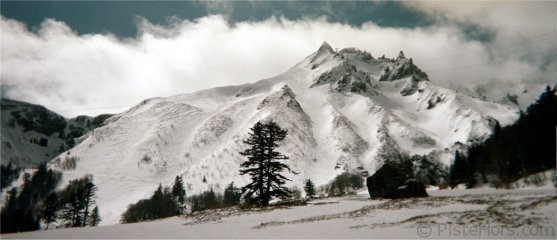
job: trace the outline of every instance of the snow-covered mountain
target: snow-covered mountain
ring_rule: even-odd
[[[451,87],[458,92],[484,101],[494,102],[517,107],[524,111],[534,102],[535,102],[547,86],[551,86],[551,84],[529,83],[521,83],[511,82],[503,83],[495,81],[478,81],[471,83],[471,86],[465,87],[461,85]],[[557,84],[553,86],[554,88]]]
[[[39,163],[51,160],[54,157],[75,145],[76,139],[80,137],[90,130],[102,125],[105,119],[112,115],[105,114],[95,117],[84,116],[68,119],[49,110],[42,106],[3,98],[0,100],[1,112],[1,161],[3,165],[12,162],[23,167],[33,167]]]
[[[485,139],[496,124],[506,125],[518,119],[517,108],[475,99],[438,86],[430,82],[427,75],[402,53],[395,59],[375,58],[369,53],[355,49],[346,49],[336,52],[325,42],[317,51],[281,75],[250,84],[222,87],[169,97],[149,99],[122,113],[107,119],[104,126],[95,129],[85,135],[80,143],[51,162],[51,166],[61,168],[61,162],[72,157],[77,160],[77,168],[64,171],[64,182],[89,173],[93,174],[99,189],[97,202],[100,207],[103,224],[118,223],[121,214],[129,204],[150,196],[158,184],[169,185],[177,174],[183,176],[188,195],[212,188],[219,190],[232,181],[240,185],[246,183],[247,178],[238,174],[239,165],[245,159],[237,153],[245,148],[242,142],[247,136],[249,128],[259,121],[274,120],[289,133],[280,150],[290,157],[289,164],[299,175],[291,176],[291,185],[301,186],[303,179],[310,178],[318,184],[324,184],[345,170],[372,173],[387,159],[402,152],[410,154],[426,154],[434,152],[444,164],[449,164],[455,146]]]

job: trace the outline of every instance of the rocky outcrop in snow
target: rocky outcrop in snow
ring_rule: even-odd
[[[427,74],[420,69],[415,65],[413,63],[413,59],[406,59],[402,51],[401,51],[398,57],[392,65],[384,68],[384,73],[379,79],[379,81],[392,81],[409,77],[412,77],[413,82],[429,81]]]
[[[330,84],[332,88],[339,92],[350,92],[359,93],[365,95],[371,95],[376,94],[375,87],[371,82],[371,78],[369,74],[363,71],[358,71],[355,66],[351,64],[347,61],[344,61],[343,63],[327,72],[324,73],[310,86],[313,87],[326,84]]]

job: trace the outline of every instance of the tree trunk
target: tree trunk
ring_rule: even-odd
[[[88,209],[90,202],[91,198],[90,194],[91,195],[90,189],[88,189],[85,196],[86,201],[85,202],[85,206],[84,217],[83,221],[82,226],[85,227],[87,223],[87,218],[89,213]]]

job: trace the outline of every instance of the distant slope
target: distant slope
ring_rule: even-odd
[[[0,100],[1,116],[1,163],[6,164],[12,162],[23,167],[33,167],[39,163],[50,160],[62,152],[74,146],[76,139],[82,136],[89,131],[103,124],[104,120],[111,116],[106,114],[95,117],[81,116],[70,119],[66,119],[42,106],[3,98]]]
[[[466,158],[461,158],[463,169],[452,169],[456,172],[460,172],[461,178],[454,183],[460,183],[464,182],[469,186],[488,184],[499,187],[507,185],[529,175],[549,170],[556,170],[556,150],[557,144],[554,131],[557,124],[557,89],[548,86],[535,103],[529,106],[526,112],[513,124],[503,127],[498,127],[488,140],[482,143],[472,146],[469,150]]]
[[[314,53],[281,75],[249,84],[216,88],[164,98],[149,99],[130,109],[107,120],[105,125],[93,130],[75,147],[60,157],[78,157],[77,169],[64,171],[64,182],[88,173],[94,174],[99,189],[98,200],[104,224],[116,224],[127,205],[150,195],[159,183],[169,185],[177,174],[183,177],[189,195],[211,188],[220,191],[231,180],[240,185],[246,183],[247,179],[238,175],[239,164],[245,159],[237,153],[245,148],[242,140],[246,138],[249,127],[259,121],[273,120],[288,131],[288,137],[279,149],[290,157],[289,163],[300,175],[292,176],[291,185],[300,185],[303,179],[309,178],[322,185],[344,170],[372,173],[387,159],[400,153],[426,154],[433,151],[448,165],[454,153],[452,147],[484,140],[490,135],[497,123],[504,126],[514,122],[518,116],[517,108],[478,100],[435,85],[430,82],[426,74],[401,53],[397,59],[373,58],[369,53],[355,49],[346,49],[337,53],[326,43]],[[51,167],[61,167],[53,161]]]

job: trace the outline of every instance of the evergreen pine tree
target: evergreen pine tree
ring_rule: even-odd
[[[10,161],[7,165],[1,165],[0,168],[0,188],[3,189],[8,186],[15,180],[18,178],[21,170],[18,166],[14,164]]]
[[[315,186],[311,179],[307,179],[305,182],[304,191],[306,192],[306,196],[311,199],[314,198],[315,194]]]
[[[251,147],[239,153],[243,156],[247,156],[248,160],[239,165],[244,169],[240,170],[240,175],[248,174],[252,182],[242,188],[242,193],[246,192],[250,195],[262,196],[264,191],[264,155],[264,140],[263,125],[261,122],[257,122],[251,129],[250,127],[249,137],[242,142]],[[263,205],[260,198],[254,199],[258,204]]]
[[[61,216],[65,223],[65,227],[82,227],[87,225],[89,221],[87,219],[90,214],[90,207],[95,203],[94,199],[96,195],[97,188],[93,183],[92,175],[88,175],[80,179],[71,180],[66,188],[60,192],[62,208],[62,214]]]
[[[182,178],[180,176],[176,176],[172,189],[172,195],[174,198],[174,199],[179,206],[179,211],[182,212],[185,202],[186,196],[186,192],[183,186]]]
[[[284,164],[279,160],[287,160],[288,157],[275,150],[278,146],[278,142],[284,140],[288,131],[281,129],[275,122],[271,121],[265,124],[258,122],[250,129],[249,137],[243,142],[251,147],[239,153],[249,159],[241,164],[240,175],[250,175],[252,182],[242,188],[242,192],[255,197],[254,202],[262,206],[268,206],[269,202],[272,197],[280,197],[287,196],[291,193],[287,188],[283,186],[286,182],[290,180],[280,173],[286,170],[295,174],[288,165]]]
[[[461,183],[465,183],[466,178],[467,180],[470,173],[467,162],[466,158],[463,154],[458,151],[455,153],[455,157],[453,163],[450,168],[450,187],[454,187]]]
[[[50,223],[55,222],[57,218],[58,204],[58,194],[55,193],[57,192],[53,192],[48,195],[43,204],[42,213],[41,219],[45,222],[46,226],[46,230],[47,228],[48,230]]]
[[[169,188],[165,188],[163,189],[160,183],[157,189],[149,199],[140,199],[137,203],[129,205],[127,209],[122,215],[121,223],[127,223],[138,222],[146,220],[156,219],[174,216],[178,215],[178,206]]]
[[[64,199],[64,201],[65,203],[62,205],[61,216],[60,216],[63,221],[64,225],[64,227],[68,227],[66,228],[72,227],[74,221],[73,219],[74,217],[72,208],[74,205],[70,201],[66,202],[68,200],[72,201],[74,199],[73,195],[72,197],[68,199]]]
[[[226,207],[238,205],[240,203],[241,191],[241,190],[234,186],[234,182],[232,182],[225,188],[224,192],[223,201],[224,199],[224,204]]]
[[[163,193],[162,185],[160,183],[157,189],[154,193],[151,199],[153,206],[152,205],[153,211],[153,216],[155,219],[160,217],[162,210],[162,205],[161,207],[159,203],[162,202],[164,196]]]
[[[70,200],[71,221],[71,227],[77,227],[81,226],[82,221],[82,217],[83,217],[81,213],[83,208],[83,196],[84,191],[83,189],[78,187],[72,195],[71,202]]]
[[[93,182],[92,175],[90,178],[89,176],[87,181],[89,181],[85,184],[84,189],[83,200],[82,200],[84,208],[85,208],[83,214],[83,221],[82,226],[86,226],[88,224],[87,217],[89,216],[90,212],[89,213],[90,206],[94,205],[95,204],[95,200],[94,199],[96,196],[97,187],[96,186]]]
[[[54,191],[60,179],[61,174],[57,172],[48,169],[46,163],[41,163],[36,171],[32,175],[28,173],[24,173],[23,178],[23,184],[20,188],[21,192],[18,194],[13,194],[7,204],[2,211],[2,218],[11,223],[4,226],[5,221],[2,219],[2,232],[13,232],[39,230],[40,226],[40,223],[42,215],[42,209],[44,202],[49,194]],[[14,193],[17,191],[11,191]]]
[[[555,132],[547,130],[554,129],[557,124],[557,96],[556,89],[552,89],[548,86],[536,102],[529,106],[525,112],[521,112],[520,117],[514,124],[502,127],[496,124],[492,135],[484,142],[471,147],[468,152],[467,163],[470,169],[467,176],[468,180],[466,180],[467,186],[474,186],[477,180],[480,183],[488,183],[493,186],[498,187],[504,186],[528,175],[555,168],[556,161],[555,155],[557,143],[556,144]]]
[[[102,220],[99,214],[98,206],[95,206],[91,213],[91,215],[89,219],[89,225],[92,226],[97,226],[100,222]]]
[[[17,188],[13,187],[11,190],[7,191],[6,201],[4,205],[1,210],[1,219],[0,223],[1,227],[0,226],[1,233],[17,232],[17,227],[20,221],[21,213],[20,209],[18,206],[17,195],[18,193]]]

